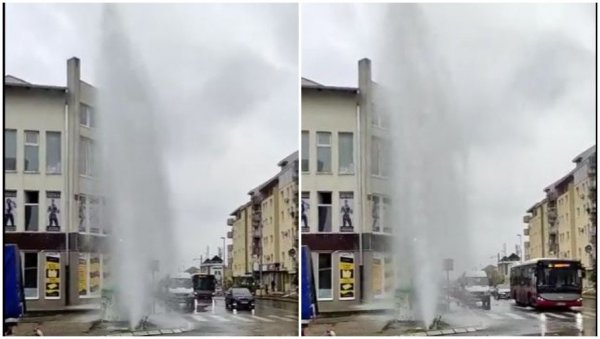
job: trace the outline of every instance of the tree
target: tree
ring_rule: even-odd
[[[483,269],[485,271],[491,286],[495,286],[504,283],[505,279],[505,277],[498,271],[497,267],[492,265],[489,265]]]

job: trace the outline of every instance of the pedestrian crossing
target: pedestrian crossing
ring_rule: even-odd
[[[249,314],[235,314],[231,313],[225,314],[219,314],[219,315],[207,313],[206,314],[202,313],[203,314],[191,314],[187,315],[187,318],[197,322],[203,323],[208,322],[221,322],[225,323],[229,322],[244,323],[258,323],[256,322],[273,323],[278,321],[293,322],[297,322],[297,315],[261,315],[261,316]]]
[[[591,312],[583,312],[579,313],[575,312],[537,312],[533,311],[523,312],[504,312],[484,311],[479,312],[475,312],[478,316],[494,320],[525,320],[529,318],[540,319],[540,315],[544,314],[546,317],[546,319],[565,320],[576,320],[577,314],[581,314],[582,318],[593,319],[597,316]]]

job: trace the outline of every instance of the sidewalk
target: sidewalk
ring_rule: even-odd
[[[314,319],[311,323],[305,330],[305,334],[308,336],[322,336],[326,335],[326,331],[331,329],[339,336],[374,336],[383,335],[382,330],[387,323],[389,322],[390,318],[388,315],[379,315],[364,314],[360,315],[356,315],[330,318],[320,318]]]
[[[87,335],[95,324],[100,320],[101,316],[100,311],[76,312],[72,312],[59,314],[55,310],[52,315],[45,312],[41,315],[37,315],[29,314],[22,318],[18,324],[14,329],[14,335],[21,336],[26,336],[33,335],[33,331],[37,326],[41,329],[45,336],[80,336]]]

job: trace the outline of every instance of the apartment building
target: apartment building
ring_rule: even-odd
[[[301,219],[302,245],[308,246],[311,251],[319,311],[323,312],[345,310],[389,297],[394,285],[394,276],[391,250],[394,227],[389,216],[391,199],[387,187],[387,162],[383,154],[387,146],[388,133],[386,119],[374,109],[376,105],[373,93],[374,84],[371,78],[371,62],[367,58],[359,61],[359,87],[346,87],[328,86],[306,79],[302,79],[302,117],[301,164],[302,178],[301,201]]]
[[[575,168],[555,182],[544,189],[547,197],[527,210],[527,214],[523,221],[528,224],[524,235],[529,236],[530,258],[550,257],[579,259],[588,271],[592,271],[596,264],[596,173],[596,149],[594,145],[574,158]]]
[[[18,245],[21,251],[24,286],[28,310],[45,309],[60,309],[72,305],[99,302],[103,282],[109,275],[106,236],[110,229],[100,223],[100,214],[104,200],[96,194],[94,141],[95,125],[95,88],[80,79],[80,62],[76,57],[67,60],[67,87],[33,84],[13,76],[6,76],[4,86],[5,93],[4,168],[5,179],[4,206],[4,242]]]
[[[234,282],[250,276],[254,277],[263,287],[267,287],[273,292],[289,292],[297,287],[298,273],[296,254],[298,245],[297,217],[298,213],[298,152],[294,152],[278,163],[280,171],[274,176],[249,192],[250,201],[242,205],[230,214],[227,224],[233,228],[227,236],[233,240],[232,247],[232,254],[233,276]]]
[[[228,219],[228,225],[232,226],[232,230],[227,233],[228,238],[232,239],[232,250],[230,255],[232,274],[235,283],[236,277],[252,276],[252,245],[249,231],[251,230],[251,209],[250,202],[246,203],[247,204],[242,205],[229,215],[233,218]]]

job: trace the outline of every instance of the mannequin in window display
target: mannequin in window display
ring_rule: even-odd
[[[304,200],[302,200],[301,205],[301,215],[303,227],[309,227],[308,224],[307,217],[306,213],[309,208],[309,204]]]
[[[349,200],[345,199],[344,204],[341,209],[342,217],[342,223],[343,223],[342,227],[346,227],[347,226],[352,227],[352,223],[351,216],[350,216],[353,212],[349,205],[348,206],[348,201]]]
[[[374,200],[373,203],[372,213],[373,223],[373,229],[375,230],[379,229],[379,200]]]
[[[49,220],[49,226],[59,226],[58,217],[58,213],[59,215],[60,211],[56,205],[54,199],[51,199],[51,203],[49,207],[48,206]]]
[[[6,226],[10,226],[14,227],[15,226],[14,221],[14,209],[16,208],[16,204],[12,199],[8,198],[5,200],[4,225]],[[10,225],[8,224],[9,222],[10,220]]]

